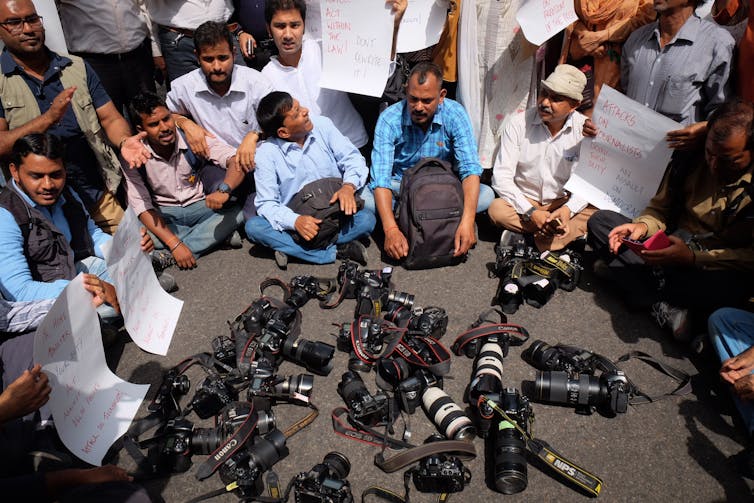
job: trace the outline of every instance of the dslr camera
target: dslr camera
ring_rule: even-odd
[[[471,473],[456,456],[448,455],[442,453],[428,456],[420,460],[417,468],[411,471],[415,487],[418,491],[428,493],[453,493],[462,491],[471,479]],[[432,434],[425,443],[445,439],[441,435]]]
[[[389,399],[387,395],[381,392],[372,395],[368,390],[359,374],[351,371],[348,371],[343,374],[340,382],[337,388],[338,393],[342,398],[346,404],[350,412],[349,416],[360,423],[369,426],[374,426],[391,422],[390,414]]]
[[[351,465],[345,455],[337,452],[331,452],[325,455],[323,462],[316,465],[309,471],[298,473],[293,482],[293,490],[296,503],[351,503],[353,499],[349,482],[346,479],[350,471]]]
[[[501,421],[487,438],[492,456],[492,470],[496,490],[504,494],[514,494],[522,491],[528,486],[528,479],[526,455],[526,442],[520,431],[506,419],[495,417]],[[498,398],[497,404],[513,422],[526,432],[530,433],[529,426],[533,413],[528,399],[513,388],[504,388]]]

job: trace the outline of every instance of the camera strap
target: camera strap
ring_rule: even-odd
[[[483,338],[494,336],[498,336],[499,340],[506,342],[502,345],[504,352],[504,356],[507,356],[508,345],[520,346],[529,339],[529,333],[525,328],[519,325],[504,323],[488,323],[480,326],[473,327],[459,335],[453,343],[451,347],[452,351],[459,356],[465,353],[467,345]]]
[[[245,420],[233,434],[221,445],[213,452],[208,457],[196,471],[195,476],[198,480],[203,480],[209,477],[234,454],[239,450],[245,446],[257,426],[258,416],[253,406],[250,402],[234,402],[232,406],[245,412],[247,416]]]
[[[399,356],[415,367],[427,369],[437,376],[443,376],[448,374],[450,370],[451,356],[447,348],[437,340],[431,337],[415,336],[408,341],[402,339],[398,340],[394,348],[388,356]],[[425,358],[422,354],[427,354],[430,358]]]
[[[649,395],[640,390],[633,382],[629,380],[631,387],[631,397],[629,401],[630,405],[637,405],[650,403],[670,397],[686,395],[692,391],[691,376],[687,373],[681,370],[661,362],[650,355],[640,351],[633,351],[620,357],[613,365],[633,359],[639,360],[654,368],[679,383],[677,387],[671,392],[660,395]]]
[[[387,446],[393,449],[402,449],[413,448],[412,444],[391,438],[386,434],[382,434],[358,421],[354,419],[347,408],[343,407],[338,407],[332,411],[331,415],[333,428],[335,433],[350,439],[359,441],[370,445],[383,447]],[[358,425],[358,428],[351,427],[350,424]],[[343,416],[348,417],[348,421],[344,421]]]
[[[469,460],[475,458],[477,454],[473,442],[458,440],[439,440],[420,445],[401,452],[387,459],[384,458],[383,452],[377,453],[374,458],[374,464],[386,473],[392,473],[415,463],[428,456],[446,453],[464,460]]]
[[[380,332],[386,334],[382,341],[383,350],[378,354],[372,353],[366,348],[364,340],[368,334],[365,334],[363,328],[371,326],[364,321],[372,318],[365,314],[352,322],[350,330],[352,347],[355,355],[361,361],[370,365],[373,364],[383,357],[389,356],[394,350],[397,345],[401,343],[405,329],[401,329],[397,327],[392,323],[384,320],[373,319],[373,323],[380,323]]]
[[[410,503],[410,482],[412,474],[414,470],[407,470],[404,474],[404,495],[401,496],[391,490],[376,486],[373,486],[368,488],[362,492],[362,503],[366,503],[366,496],[372,496],[393,503]],[[449,500],[450,493],[439,493],[437,499],[437,503],[443,503]],[[470,471],[464,467],[464,475],[470,479]]]

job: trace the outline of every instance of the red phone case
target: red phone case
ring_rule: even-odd
[[[667,248],[671,243],[664,231],[660,230],[643,242],[626,239],[622,239],[622,242],[633,251],[638,254],[643,250],[657,250]]]

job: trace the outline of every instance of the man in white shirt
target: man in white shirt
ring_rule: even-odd
[[[587,117],[576,111],[583,97],[582,93],[587,79],[581,71],[570,65],[559,65],[542,84],[537,106],[511,117],[504,128],[500,150],[493,174],[492,187],[501,196],[490,205],[488,212],[492,222],[510,231],[533,234],[535,243],[540,250],[558,250],[586,234],[586,222],[595,210],[584,200],[567,192],[564,188],[578,159],[583,126]]]

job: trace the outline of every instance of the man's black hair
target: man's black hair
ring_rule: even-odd
[[[48,133],[32,133],[22,137],[15,141],[12,148],[11,160],[17,167],[21,165],[24,158],[31,154],[42,156],[54,160],[62,160],[64,154],[65,148],[64,144],[59,137]]]
[[[141,115],[151,115],[157,107],[167,107],[165,100],[155,93],[146,91],[135,95],[130,103],[129,109],[129,113],[133,125],[142,125]]]
[[[224,41],[227,42],[232,54],[234,46],[233,36],[225,23],[221,23],[212,21],[208,21],[201,24],[194,32],[193,40],[196,52],[200,54],[203,48],[214,46]]]
[[[278,137],[278,129],[282,127],[286,115],[293,107],[293,99],[289,93],[280,91],[273,91],[261,99],[258,105],[256,115],[257,121],[266,137]]]
[[[443,74],[441,68],[436,64],[432,62],[428,62],[424,61],[417,64],[413,67],[409,75],[409,82],[414,75],[418,75],[418,83],[423,84],[425,83],[429,74],[434,75],[442,85],[443,79]]]
[[[269,0],[265,2],[265,18],[266,24],[270,24],[273,17],[278,11],[291,10],[297,10],[301,13],[302,20],[306,21],[306,4],[304,0]]]
[[[711,115],[708,120],[708,134],[711,135],[713,142],[718,143],[724,142],[733,134],[737,131],[743,131],[746,135],[747,141],[746,148],[751,150],[754,146],[754,104],[738,98],[720,104]]]

